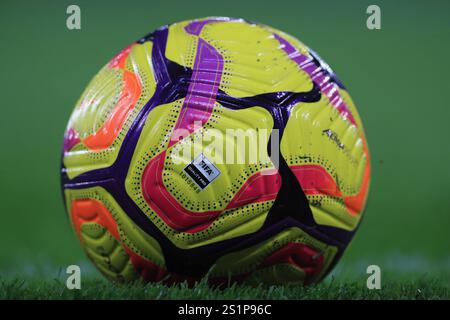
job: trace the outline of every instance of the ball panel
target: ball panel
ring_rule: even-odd
[[[367,156],[363,141],[362,131],[348,121],[323,97],[319,102],[305,104],[299,103],[293,108],[281,142],[281,152],[297,178],[309,200],[316,221],[320,224],[335,226],[347,230],[354,230],[359,223],[362,207],[355,208],[347,205],[348,197],[360,193],[365,183],[365,173],[367,166]]]
[[[138,274],[136,273],[129,256],[120,243],[108,230],[108,229],[97,223],[91,223],[87,222],[82,224],[80,230],[80,238],[84,246],[87,255],[94,264],[99,270],[103,274],[108,278],[112,280],[123,281],[130,281],[138,278]],[[92,229],[96,229],[102,233],[102,237],[96,238],[91,237],[90,232]]]
[[[246,279],[245,283],[256,285],[263,283],[267,285],[284,285],[288,283],[293,284],[303,285],[309,283],[308,279],[306,272],[299,268],[288,263],[280,263],[270,266],[254,271],[250,277]]]
[[[156,82],[151,62],[152,42],[147,42],[143,44],[130,45],[115,57],[93,78],[78,102],[70,119],[65,136],[64,153],[63,161],[65,166],[65,171],[70,179],[89,171],[110,166],[116,159],[125,136],[139,112],[145,104],[155,92]]]
[[[66,189],[65,193],[67,206],[72,224],[88,255],[101,272],[116,280],[132,280],[141,272],[136,265],[143,262],[147,264],[147,269],[151,266],[154,270],[165,269],[165,264],[161,249],[157,241],[137,226],[120,207],[111,195],[104,189],[100,187],[95,187],[84,189]]]
[[[313,84],[309,76],[302,70],[294,67],[295,65],[284,53],[270,30],[261,25],[250,24],[242,20],[207,24],[203,29],[200,36],[215,47],[223,55],[224,65],[224,74],[220,89],[231,96],[239,98],[274,92],[307,92],[312,89]]]
[[[182,102],[178,100],[172,103],[155,107],[148,116],[134,154],[126,181],[127,192],[135,202],[164,233],[180,248],[190,248],[224,240],[229,237],[253,232],[259,228],[264,221],[262,216],[266,215],[279,187],[279,177],[275,174],[262,177],[260,172],[274,167],[265,149],[249,152],[250,147],[258,144],[248,139],[258,138],[250,135],[244,143],[237,136],[227,147],[232,149],[238,163],[228,165],[223,147],[227,143],[221,139],[226,136],[226,130],[236,129],[243,133],[255,128],[264,131],[267,142],[273,122],[266,110],[257,107],[241,110],[229,110],[218,105],[214,107],[211,117],[206,124],[166,150],[169,145],[172,129],[180,112]],[[202,152],[213,161],[222,174],[206,188],[200,192],[183,173],[186,166],[199,156]],[[207,137],[210,132],[214,132],[215,148]],[[248,155],[254,156],[253,165],[249,163]],[[267,184],[269,178],[274,181]]]
[[[297,281],[302,281],[312,282],[322,277],[327,270],[337,252],[337,248],[315,239],[299,228],[289,228],[257,245],[225,255],[218,259],[210,275],[218,277],[238,276],[242,279],[257,283],[263,279],[264,282],[276,283],[280,284],[288,282],[289,276],[284,277],[279,275],[279,270],[288,269],[298,277]],[[291,266],[285,269],[285,265]]]
[[[197,41],[198,37],[185,31],[185,27],[187,27],[191,21],[185,21],[183,22],[175,23],[169,26],[168,27],[168,33],[166,46],[165,51],[165,55],[167,59],[176,63],[181,66],[187,67],[192,69],[194,65],[194,62],[197,50]]]
[[[242,186],[251,176],[260,171],[274,168],[273,164],[267,153],[267,145],[273,125],[273,121],[269,113],[262,108],[256,107],[239,110],[230,110],[217,104],[214,108],[208,121],[194,132],[168,149],[164,161],[164,187],[187,209],[193,212],[207,212],[213,210],[224,210],[229,208],[230,203]],[[196,159],[201,154],[213,163],[220,173],[217,177],[202,190],[197,186],[190,183],[190,179],[183,174],[185,167]],[[264,141],[260,145],[259,141]]]

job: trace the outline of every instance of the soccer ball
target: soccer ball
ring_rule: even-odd
[[[334,266],[351,240],[360,222],[368,191],[370,176],[369,153],[360,117],[347,91],[327,64],[314,52],[292,36],[267,26],[238,19],[214,17],[177,23],[162,27],[122,50],[93,78],[79,100],[69,121],[64,139],[61,178],[66,207],[72,224],[88,256],[102,273],[110,279],[125,281],[139,279],[172,283],[183,281],[194,282],[206,276],[211,283],[224,284],[235,282],[279,284],[292,283],[307,284],[320,281]]]

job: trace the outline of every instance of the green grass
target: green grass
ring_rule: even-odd
[[[368,290],[364,279],[342,282],[332,278],[320,284],[306,287],[296,285],[278,286],[261,286],[253,287],[234,284],[224,289],[210,288],[204,280],[191,287],[184,283],[172,286],[167,286],[161,283],[151,284],[136,283],[128,284],[117,284],[98,279],[83,281],[81,290],[67,290],[65,282],[57,279],[51,281],[23,280],[16,279],[10,280],[0,280],[0,299],[146,299],[155,300],[178,299],[184,300],[197,299],[205,300],[224,299],[269,299],[273,300],[300,299],[450,299],[450,294],[448,282],[444,282],[437,278],[429,277],[422,277],[414,280],[393,280],[385,283],[380,290]]]

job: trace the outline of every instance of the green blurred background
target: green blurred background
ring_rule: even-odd
[[[372,157],[373,177],[366,215],[358,234],[337,270],[345,274],[363,274],[368,264],[377,264],[383,269],[421,274],[448,274],[450,269],[450,157],[449,135],[450,106],[448,102],[450,91],[450,1],[321,1],[317,0],[275,1],[154,1],[4,1],[0,2],[0,38],[1,42],[0,101],[0,148],[0,277],[27,276],[53,277],[69,264],[81,264],[96,275],[83,253],[65,214],[59,187],[59,161],[65,126],[75,102],[90,79],[114,54],[131,42],[161,25],[181,20],[212,15],[240,17],[270,25],[296,36],[320,54],[333,68],[352,94],[364,122]],[[382,30],[372,32],[366,28],[366,9],[370,3],[380,5],[382,13]],[[66,29],[66,9],[69,4],[80,5],[82,30]]]

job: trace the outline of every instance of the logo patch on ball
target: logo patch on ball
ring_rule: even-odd
[[[220,170],[209,160],[201,153],[198,157],[193,160],[189,165],[184,168],[184,170],[194,183],[195,182],[202,190],[207,186],[221,174]]]

